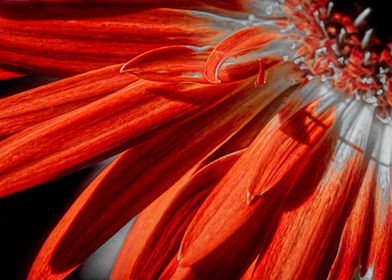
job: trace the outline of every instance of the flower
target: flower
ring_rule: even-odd
[[[17,19],[16,4],[6,5],[0,22],[6,41],[0,45],[0,55],[5,77],[33,72],[64,76],[95,69],[91,71],[3,99],[0,105],[0,155],[3,161],[0,167],[0,195],[5,196],[56,178],[120,153],[80,195],[46,240],[30,271],[29,279],[60,279],[66,277],[87,257],[134,216],[139,215],[124,243],[112,273],[112,279],[347,279],[365,276],[386,280],[391,274],[392,210],[391,206],[392,116],[391,44],[384,47],[365,25],[368,8],[353,19],[334,10],[333,3],[324,1],[260,1],[220,1],[214,6],[205,1],[174,2],[169,9],[160,1],[108,6],[92,5],[91,17],[81,14],[85,5],[43,4],[29,6],[45,12],[42,20]],[[110,17],[102,17],[102,9],[110,13]],[[121,65],[128,53],[131,60]]]

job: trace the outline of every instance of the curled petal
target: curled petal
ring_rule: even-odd
[[[203,66],[212,48],[207,47],[179,46],[169,46],[152,50],[136,57],[127,63],[121,68],[122,72],[128,72],[143,79],[167,82],[173,81],[196,82],[207,82],[202,74]]]
[[[148,80],[164,82],[187,82],[210,83],[203,74],[204,66],[208,57],[211,52],[212,47],[178,46],[170,46],[156,49],[145,53],[131,60],[122,67],[122,72],[128,72],[140,78]],[[254,76],[259,72],[264,74],[267,70],[279,62],[279,60],[268,59],[264,59],[262,63],[263,67],[260,68],[261,63],[256,60],[225,65],[220,69],[219,77],[222,82],[230,82],[245,79]],[[265,84],[261,82],[258,84]]]
[[[242,29],[226,38],[216,46],[209,56],[205,68],[205,75],[206,79],[212,83],[219,83],[221,82],[218,76],[219,72],[220,65],[222,65],[224,60],[239,53],[252,49],[256,46],[261,49],[263,45],[272,40],[278,36],[274,33],[270,33],[266,32],[264,27],[256,26],[247,28]]]

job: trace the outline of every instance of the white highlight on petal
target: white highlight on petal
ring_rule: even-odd
[[[379,149],[378,154],[376,157],[377,163],[378,161],[377,176],[378,186],[384,190],[386,196],[389,192],[391,187],[391,174],[392,152],[392,129],[391,125],[384,125],[382,133],[379,139]]]
[[[365,105],[360,101],[352,101],[352,102],[345,112],[340,120],[340,128],[339,135],[340,137],[338,141],[337,149],[335,157],[338,162],[345,162],[353,154],[354,150],[360,150],[364,152],[367,146],[371,129],[373,124],[374,116],[375,111],[373,107]]]

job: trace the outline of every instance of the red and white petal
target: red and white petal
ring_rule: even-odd
[[[287,197],[285,210],[267,250],[261,254],[260,259],[253,274],[253,279],[304,279],[323,278],[328,271],[323,265],[329,265],[324,259],[328,254],[333,242],[343,229],[342,225],[357,193],[364,174],[363,165],[364,153],[372,126],[374,110],[363,105],[360,101],[353,102],[343,114],[337,127],[341,135],[332,135],[320,149],[319,156],[327,154],[329,150],[334,149],[334,139],[339,137],[332,159],[315,157],[296,186],[294,193]]]
[[[361,269],[368,244],[372,219],[371,215],[374,206],[373,202],[376,183],[376,163],[372,160],[369,164],[360,189],[355,201],[354,205],[346,222],[340,239],[339,248],[333,264],[328,275],[328,279],[332,280],[347,279],[352,279],[356,275],[360,275]]]
[[[392,272],[392,199],[392,194],[391,190],[392,186],[392,170],[391,166],[392,162],[392,126],[383,124],[379,130],[375,130],[374,137],[379,143],[378,149],[373,155],[377,162],[377,174],[376,183],[377,185],[374,198],[374,214],[372,222],[371,234],[369,244],[370,247],[366,262],[363,267],[362,275],[367,274],[372,276],[376,280],[388,279]]]

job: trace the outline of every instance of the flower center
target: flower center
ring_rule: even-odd
[[[334,5],[332,1],[324,4],[305,4],[300,5],[295,1],[287,0],[286,2],[280,1],[279,10],[283,11],[289,18],[291,25],[281,30],[282,34],[294,35],[294,42],[291,47],[294,53],[291,57],[298,66],[307,73],[308,80],[318,77],[329,86],[340,90],[375,107],[377,111],[377,116],[382,122],[392,123],[392,44],[383,45],[379,39],[374,35],[373,29],[366,27],[366,20],[371,11],[370,8],[365,9],[354,19],[339,12],[334,11]]]

